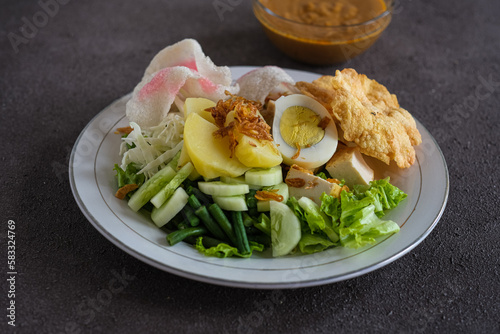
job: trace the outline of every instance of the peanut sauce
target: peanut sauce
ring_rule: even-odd
[[[263,26],[264,30],[273,43],[284,52],[295,59],[309,63],[318,64],[327,64],[338,63],[354,57],[363,52],[376,41],[382,31],[386,28],[390,21],[390,14],[377,20],[369,21],[378,17],[387,10],[386,1],[382,0],[279,0],[260,0],[261,4],[276,15],[272,15],[255,11],[257,17]]]

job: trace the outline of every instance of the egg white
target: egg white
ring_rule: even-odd
[[[275,105],[275,113],[273,123],[273,137],[283,158],[284,163],[288,165],[296,164],[304,168],[313,169],[326,163],[333,155],[337,149],[338,139],[338,135],[336,126],[334,122],[326,108],[314,99],[308,96],[300,94],[292,94],[294,95],[283,96],[276,100]],[[288,108],[294,106],[301,106],[310,109],[322,118],[326,117],[330,120],[325,129],[324,137],[318,143],[306,148],[301,148],[299,156],[295,159],[291,159],[297,152],[297,147],[288,145],[281,135],[280,128],[281,119],[284,111]]]

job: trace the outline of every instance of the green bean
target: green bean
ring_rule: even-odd
[[[184,220],[185,221],[183,221],[177,225],[177,229],[179,230],[183,230],[191,227],[189,223],[190,222],[188,222]]]
[[[169,233],[166,238],[169,244],[172,246],[183,240],[187,237],[192,236],[200,236],[205,234],[209,231],[204,227],[189,227],[191,228],[186,228],[182,230],[179,230]]]
[[[186,191],[187,193],[188,191],[187,189],[190,187],[196,187],[197,183],[196,181],[193,181],[188,178],[183,181],[182,185]]]
[[[169,233],[170,232],[178,229],[178,225],[184,222],[184,218],[183,218],[181,213],[179,213],[171,219],[168,223],[161,227],[161,229]]]
[[[250,214],[252,216],[258,216],[257,205],[258,200],[255,198],[256,190],[252,189],[250,189],[249,194],[248,192],[245,196],[246,203],[248,208],[248,214]]]
[[[151,202],[147,202],[140,210],[144,212],[148,212],[147,213],[151,214],[152,210],[153,210],[154,206]],[[130,192],[129,194],[131,194]]]
[[[185,182],[190,180],[188,179],[187,178],[184,182],[185,186],[185,190],[188,195],[194,195],[193,190],[195,188],[195,184],[193,183],[187,183]]]
[[[209,236],[203,236],[202,242],[205,248],[215,247],[220,244],[225,242],[222,241]]]
[[[191,194],[188,198],[188,204],[195,210],[196,210],[201,207],[201,204],[198,199],[194,194]]]
[[[249,241],[252,241],[263,245],[266,247],[270,247],[271,245],[271,237],[265,234],[259,234],[257,235],[249,235],[247,236]]]
[[[200,222],[199,218],[197,217],[193,208],[189,205],[185,205],[183,209],[181,211],[183,218],[188,221],[191,226],[198,226]]]
[[[256,227],[254,226],[245,226],[245,230],[247,234],[247,235],[251,235],[262,234],[263,232]]]
[[[227,238],[224,233],[219,226],[210,215],[206,207],[204,206],[200,206],[199,208],[195,210],[195,214],[199,217],[204,224],[206,228],[210,231],[213,236],[219,239],[223,240],[227,240]]]
[[[225,243],[222,241],[214,238],[207,235],[203,235],[202,238],[202,243],[205,248],[215,247],[221,243]],[[184,239],[184,242],[186,242],[190,244],[195,245],[199,236],[189,236]]]
[[[187,191],[188,194],[191,195],[195,195],[198,200],[204,205],[207,205],[211,203],[212,202],[209,197],[209,196],[200,191],[198,188],[192,186],[188,186]]]
[[[198,238],[198,236],[190,236],[186,237],[183,241],[189,244],[194,245],[195,245]]]
[[[245,230],[245,226],[243,225],[242,214],[240,211],[233,211],[232,214],[233,225],[236,237],[237,244],[236,245],[241,254],[247,254],[251,252],[251,250],[248,242],[247,235]]]
[[[243,212],[242,215],[243,223],[245,227],[253,226],[256,221],[246,212]]]
[[[208,207],[208,210],[212,216],[217,222],[222,229],[229,238],[229,239],[234,245],[238,244],[236,242],[236,237],[232,226],[230,222],[222,209],[215,202]]]

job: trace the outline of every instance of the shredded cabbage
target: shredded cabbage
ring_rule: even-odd
[[[131,122],[130,125],[134,130],[127,136],[123,138],[120,148],[120,155],[123,155],[121,166],[123,170],[132,162],[138,170],[138,174],[144,174],[147,180],[153,176],[169,162],[182,147],[183,143],[184,118],[177,113],[169,113],[165,120],[159,125],[146,129],[141,129],[138,124]]]

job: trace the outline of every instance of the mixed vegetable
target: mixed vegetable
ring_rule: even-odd
[[[414,121],[406,110],[400,108],[394,95],[389,93],[386,88],[351,69],[336,72],[335,76],[323,76],[311,83],[294,81],[284,70],[274,66],[266,66],[249,71],[234,82],[230,68],[216,65],[202,51],[201,46],[195,40],[185,39],[160,51],[152,60],[126,105],[127,127],[118,129],[123,136],[120,148],[121,166],[115,165],[118,184],[117,197],[126,201],[133,211],[146,213],[158,227],[167,231],[166,241],[173,246],[180,242],[188,242],[205,255],[223,257],[248,257],[271,246],[273,256],[282,256],[296,252],[308,254],[339,246],[357,248],[376,243],[378,237],[398,232],[400,228],[395,222],[383,219],[385,212],[397,206],[407,195],[390,183],[389,179],[375,180],[375,172],[364,159],[363,155],[374,157],[388,164],[393,159],[400,168],[408,168],[415,160],[414,146],[421,141]]]
[[[326,193],[321,194],[319,202],[307,197],[289,197],[289,185],[283,181],[282,166],[249,169],[241,178],[223,177],[206,181],[198,175],[190,161],[178,168],[181,149],[155,173],[148,180],[135,163],[129,163],[124,170],[115,164],[119,190],[135,184],[138,188],[125,195],[130,209],[148,214],[157,226],[167,232],[166,240],[172,246],[182,241],[190,243],[199,251],[208,256],[225,257],[231,256],[250,257],[254,251],[260,252],[271,246],[273,256],[280,256],[296,252],[310,254],[338,246],[357,248],[376,243],[376,238],[398,232],[400,227],[393,221],[381,219],[387,211],[397,206],[407,195],[389,182],[388,178],[371,182],[367,185],[357,185],[351,190],[343,189],[338,198]],[[329,178],[328,171],[322,170],[314,177]]]

